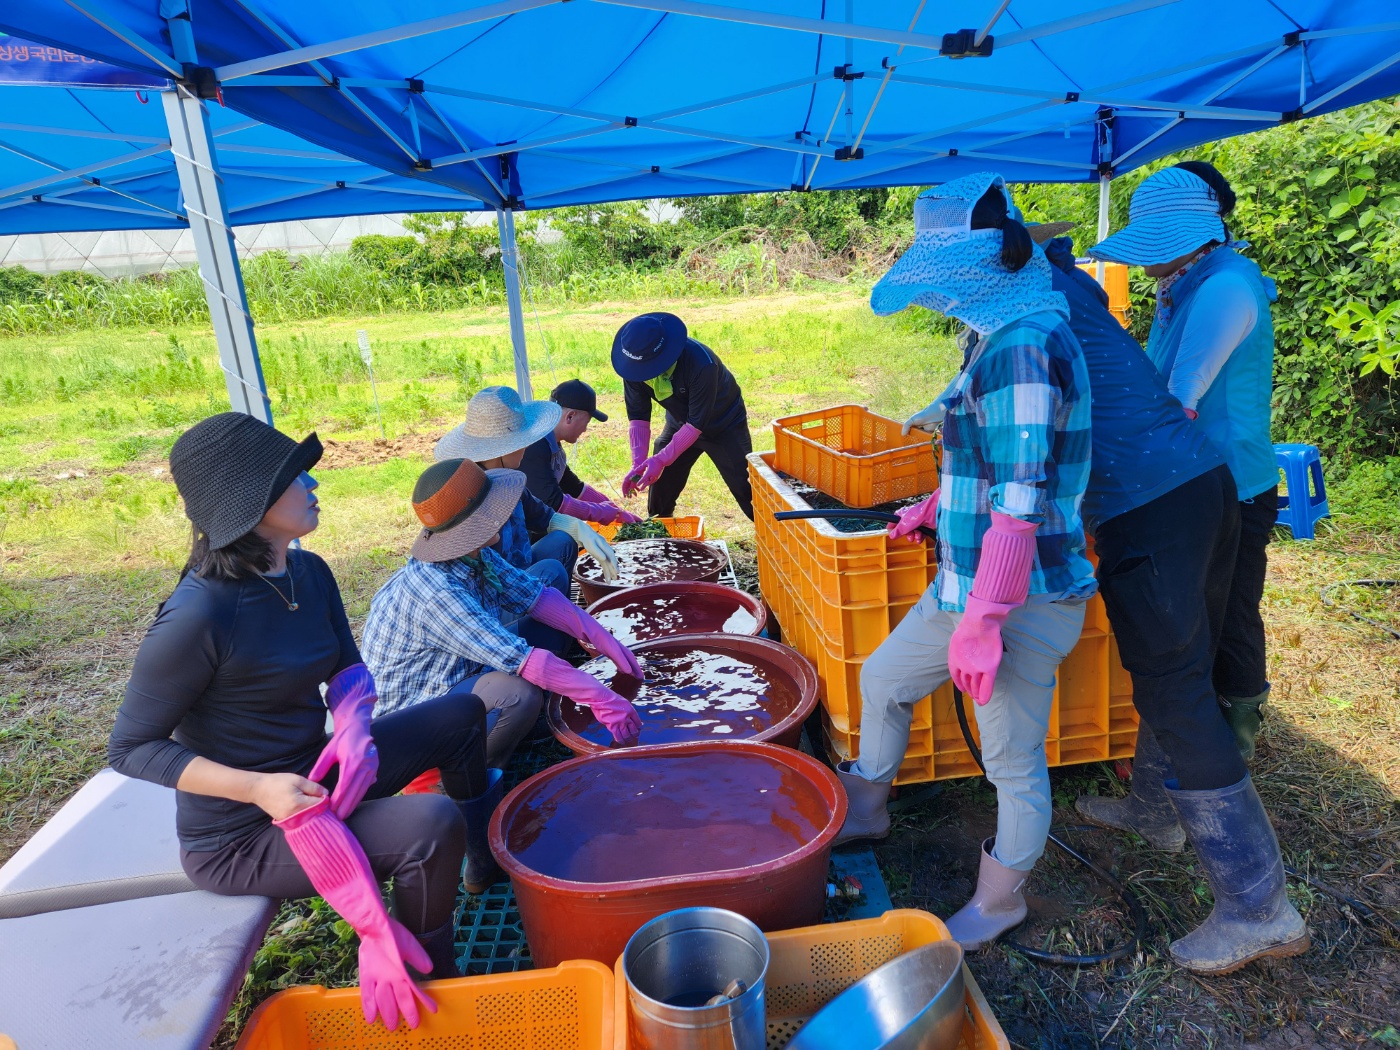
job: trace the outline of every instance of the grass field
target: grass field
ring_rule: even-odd
[[[1076,841],[1138,889],[1154,921],[1148,943],[1130,962],[1080,971],[1040,967],[1001,947],[974,956],[971,965],[1014,1044],[1027,1047],[1252,1046],[1263,1048],[1400,1046],[1400,718],[1400,642],[1321,606],[1318,589],[1333,580],[1400,575],[1400,532],[1381,495],[1339,488],[1316,543],[1292,543],[1282,531],[1272,553],[1266,608],[1275,699],[1255,770],[1293,868],[1372,910],[1371,916],[1298,879],[1289,888],[1313,927],[1314,947],[1307,957],[1208,982],[1174,971],[1164,954],[1167,940],[1204,916],[1210,901],[1191,855],[1163,855],[1104,831],[1076,834]],[[136,646],[184,558],[189,536],[164,461],[181,429],[228,404],[209,332],[108,330],[0,340],[0,861],[7,857],[103,763],[105,740]],[[401,561],[415,529],[406,498],[437,437],[460,418],[466,396],[483,383],[514,381],[504,314],[487,310],[259,326],[278,425],[296,436],[315,428],[328,446],[320,471],[323,526],[307,542],[332,562],[357,627],[376,588]],[[808,294],[670,304],[742,379],[758,449],[771,447],[766,422],[776,415],[852,400],[897,417],[926,404],[956,367],[951,341],[928,336],[907,321],[874,319],[856,291],[832,288]],[[976,843],[993,825],[992,793],[981,781],[964,781],[901,811],[897,834],[878,852],[896,903],[946,914],[965,900],[975,876]],[[593,382],[613,420],[592,430],[572,455],[579,474],[606,492],[618,483],[627,457],[620,385],[606,364],[611,337],[632,306],[545,311],[530,331],[536,392],[577,374]],[[239,1007],[240,1013],[281,983],[341,977],[350,958],[324,913],[305,906],[285,912]],[[1049,856],[1030,885],[1037,919],[1025,937],[1084,947],[1117,936],[1117,912],[1063,863]],[[710,533],[740,541],[752,535],[707,461],[695,473],[681,510],[705,515]],[[1111,767],[1095,765],[1056,772],[1058,816],[1072,822],[1072,800],[1079,790],[1123,791]],[[371,334],[387,440],[380,440],[369,383],[354,347],[359,327]],[[1394,600],[1358,592],[1346,598],[1398,622]]]

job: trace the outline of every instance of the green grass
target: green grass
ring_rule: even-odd
[[[105,740],[141,636],[185,558],[189,534],[164,460],[172,441],[191,423],[228,405],[209,330],[171,326],[0,337],[0,862],[104,764]],[[1400,880],[1386,861],[1400,850],[1400,645],[1320,605],[1317,590],[1335,579],[1400,575],[1394,461],[1329,475],[1333,514],[1313,544],[1276,542],[1265,600],[1275,701],[1255,769],[1290,863],[1391,915],[1400,915]],[[1384,923],[1368,923],[1300,882],[1290,886],[1314,930],[1316,946],[1308,956],[1214,981],[1189,980],[1166,962],[1166,940],[1203,918],[1208,903],[1195,862],[1102,832],[1075,837],[1138,888],[1154,920],[1149,942],[1130,964],[1078,972],[1038,967],[1003,947],[974,956],[969,963],[1016,1047],[1256,1046],[1263,1050],[1300,1046],[1304,1029],[1328,1046],[1393,1047],[1399,939]],[[493,307],[259,325],[258,331],[278,425],[298,437],[314,428],[328,444],[321,480],[322,526],[306,543],[330,560],[357,626],[378,586],[400,564],[416,530],[407,497],[438,436],[461,419],[466,398],[483,383],[514,383],[504,310]],[[772,447],[767,424],[774,416],[851,401],[897,418],[926,405],[957,366],[953,344],[912,320],[873,318],[860,290],[825,287],[807,293],[646,303],[681,314],[742,380],[757,448]],[[995,795],[981,780],[966,780],[903,814],[880,858],[897,904],[948,913],[970,893],[978,838],[989,832]],[[610,422],[595,426],[571,454],[580,476],[611,493],[628,463],[620,385],[607,364],[613,332],[639,307],[614,303],[543,310],[528,330],[536,393],[577,374],[595,385]],[[221,1038],[227,1046],[256,1002],[290,983],[353,981],[354,947],[339,921],[315,900],[284,905]],[[1064,918],[1036,926],[1033,935],[1069,945],[1117,935],[1116,911],[1069,866],[1048,857],[1030,891],[1067,903]],[[705,515],[710,533],[746,545],[753,534],[707,461],[701,461],[679,510]],[[1057,770],[1054,781],[1061,820],[1079,790],[1119,794],[1124,788],[1105,766]],[[354,347],[360,327],[371,335],[388,442],[381,444],[367,376]],[[1398,595],[1346,594],[1377,618],[1399,623]]]

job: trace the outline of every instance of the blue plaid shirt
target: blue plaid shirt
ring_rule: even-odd
[[[436,563],[411,558],[373,597],[360,651],[374,677],[378,692],[377,717],[438,696],[471,677],[490,670],[517,674],[531,646],[502,623],[528,614],[545,586],[540,579],[513,568],[491,548],[481,550],[482,563],[465,559]],[[496,585],[488,580],[483,562],[495,573]]]
[[[1037,553],[1030,578],[1029,594],[1064,599],[1087,598],[1096,590],[1092,567],[1084,555],[1085,543],[1080,507],[1090,470],[1091,408],[1089,377],[1081,349],[1063,316],[1043,311],[1015,321],[974,345],[963,368],[941,398],[946,404],[938,520],[939,573],[934,585],[940,610],[962,611],[973,585],[983,536],[991,524],[991,511],[1037,523]]]

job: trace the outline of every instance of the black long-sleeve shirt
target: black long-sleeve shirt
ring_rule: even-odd
[[[288,551],[288,576],[227,581],[187,575],[176,588],[143,638],[107,748],[110,765],[125,775],[173,787],[196,755],[247,772],[307,772],[324,746],[327,711],[319,686],[361,659],[332,573],[323,560],[308,551]],[[257,806],[221,798],[177,792],[177,829],[182,846],[191,852],[216,850],[259,828],[268,818]],[[289,577],[295,581],[296,611],[288,610]]]
[[[528,491],[553,510],[559,510],[564,494],[580,499],[585,485],[570,468],[560,442],[553,434],[548,434],[527,448],[518,469],[526,475]]]
[[[746,421],[747,414],[740,387],[732,374],[712,350],[695,340],[689,338],[671,376],[672,395],[659,402],[676,429],[688,422],[704,434],[714,437]],[[651,386],[646,382],[624,381],[624,396],[629,421],[651,421],[653,401],[657,400]]]

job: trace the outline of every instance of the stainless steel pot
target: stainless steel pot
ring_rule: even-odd
[[[643,925],[629,940],[622,956],[629,1003],[630,1046],[635,1050],[765,1050],[764,983],[769,963],[769,947],[761,931],[749,920],[733,912],[713,907],[695,907],[669,912]],[[734,998],[724,998],[725,990],[736,991],[741,981],[744,989]]]

